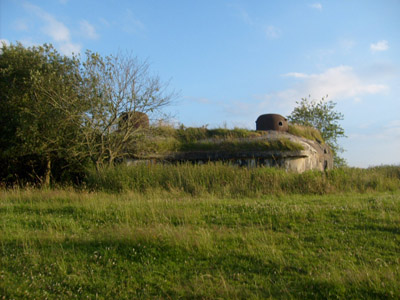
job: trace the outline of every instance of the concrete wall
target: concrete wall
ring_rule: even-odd
[[[204,151],[198,152],[177,152],[168,154],[158,157],[150,157],[147,159],[127,159],[126,164],[131,165],[146,163],[150,164],[167,162],[171,163],[186,162],[191,162],[201,164],[211,161],[223,161],[230,164],[248,167],[278,167],[290,171],[301,173],[310,170],[317,170],[322,171],[333,168],[333,155],[328,145],[320,143],[296,136],[283,132],[272,131],[266,136],[256,138],[269,140],[281,138],[285,138],[302,145],[304,149],[299,151],[279,151],[275,150],[257,151],[240,151],[232,153]]]

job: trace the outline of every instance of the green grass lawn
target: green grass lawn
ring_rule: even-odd
[[[127,193],[115,194],[78,192],[63,190],[17,190],[0,192],[0,299],[180,299],[264,299],[268,298],[287,299],[378,299],[400,299],[400,192],[352,194],[265,196],[246,198],[226,198],[209,195],[194,197],[179,192]]]

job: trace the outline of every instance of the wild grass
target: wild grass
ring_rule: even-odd
[[[203,127],[193,128],[195,127],[181,127],[177,129],[167,126],[157,126],[151,128],[135,146],[134,151],[137,157],[144,157],[155,154],[158,155],[172,152],[183,151],[241,151],[246,150],[250,151],[287,150],[303,150],[301,145],[284,137],[268,141],[261,141],[254,138],[270,135],[267,131],[257,131],[237,128],[231,129],[220,128],[210,129]],[[289,132],[290,134],[324,142],[318,130],[312,128],[295,125],[289,125]]]
[[[193,196],[202,196],[215,195],[221,197],[259,197],[263,195],[300,194],[328,194],[352,192],[359,193],[365,193],[377,191],[397,191],[400,187],[400,166],[386,166],[367,169],[349,168],[344,168],[329,170],[325,172],[315,171],[309,171],[302,174],[287,172],[283,170],[274,168],[242,168],[220,163],[210,163],[202,165],[195,165],[186,163],[176,165],[148,164],[133,166],[120,165],[112,168],[89,172],[86,178],[86,185],[89,190],[109,192],[125,192],[129,191],[143,193],[155,190],[160,190],[168,192],[178,191]]]
[[[200,140],[213,139],[223,139],[250,138],[263,136],[268,135],[268,131],[257,131],[245,129],[238,128],[230,129],[221,128],[209,129],[205,127],[194,128],[192,127],[182,127],[178,129],[174,132],[168,129],[159,126],[159,130],[163,131],[163,130],[169,134],[176,134],[181,141],[186,142],[192,142]],[[311,127],[303,126],[296,124],[289,124],[289,133],[298,136],[306,138],[313,140],[317,140],[323,142],[320,132],[316,129]]]
[[[316,141],[320,143],[324,143],[324,140],[321,135],[320,131],[312,127],[304,126],[296,124],[289,124],[289,127],[288,132],[293,135],[303,137],[310,140]]]
[[[222,151],[226,153],[234,153],[240,151],[266,151],[270,150],[285,151],[289,150],[292,151],[298,151],[304,149],[302,145],[294,142],[286,138],[281,138],[279,139],[271,140],[267,141],[259,140],[224,140],[220,141],[206,140],[194,142],[189,142],[181,145],[179,151],[211,151],[218,152]]]
[[[134,191],[118,194],[79,192],[71,190],[50,190],[20,189],[0,191],[0,298],[5,299],[398,299],[400,295],[400,191],[319,195],[260,195],[256,197],[223,197],[212,195],[193,197],[180,191],[171,192],[154,188],[144,193]],[[399,175],[395,169],[388,169],[395,177]],[[343,175],[336,173],[332,177]]]

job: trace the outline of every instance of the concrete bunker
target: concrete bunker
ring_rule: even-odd
[[[211,162],[220,161],[235,165],[251,167],[276,167],[295,172],[301,173],[308,170],[318,170],[322,171],[333,168],[333,157],[332,152],[328,145],[322,141],[317,139],[310,139],[303,136],[298,132],[295,134],[290,133],[288,122],[286,118],[278,114],[264,114],[259,116],[256,122],[258,132],[254,132],[254,135],[250,137],[239,137],[233,138],[235,143],[265,143],[265,147],[257,147],[253,148],[239,147],[234,149],[228,148],[218,148],[218,144],[223,144],[224,139],[205,137],[195,141],[194,143],[214,143],[217,147],[193,148],[167,151],[163,153],[152,152],[144,153],[126,161],[128,164],[147,163],[174,163],[191,162],[195,164],[200,164]],[[270,146],[276,144],[285,146],[276,148]],[[293,147],[287,146],[291,143],[301,147]],[[157,136],[151,138],[157,141]],[[228,141],[232,141],[231,137]]]

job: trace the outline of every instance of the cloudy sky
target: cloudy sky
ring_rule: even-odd
[[[365,167],[384,164],[400,164],[400,0],[391,0],[279,1],[209,0],[149,0],[143,1],[79,0],[0,0],[0,39],[6,43],[20,42],[27,46],[51,43],[63,54],[82,53],[87,49],[106,55],[126,50],[131,51],[141,59],[149,61],[153,72],[170,83],[171,88],[180,92],[180,96],[169,110],[177,122],[190,126],[200,126],[208,124],[209,128],[220,126],[255,128],[255,119],[262,113],[279,113],[286,116],[293,110],[297,101],[304,97],[319,99],[324,96],[337,103],[336,109],[346,116],[342,124],[348,137],[340,141],[346,151],[343,155],[351,166]]]

